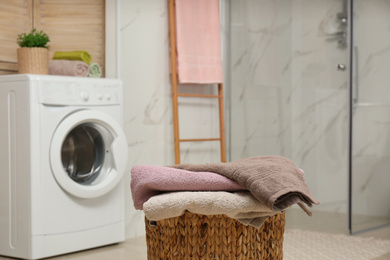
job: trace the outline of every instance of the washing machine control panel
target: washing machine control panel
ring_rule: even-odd
[[[68,81],[38,81],[39,87],[39,100],[41,104],[52,105],[108,105],[119,104],[121,100],[122,85],[120,80],[102,79],[90,79],[92,80]]]

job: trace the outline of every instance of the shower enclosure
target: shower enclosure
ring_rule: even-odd
[[[260,155],[281,155],[291,159],[304,170],[309,187],[321,204],[315,207],[313,217],[309,219],[291,209],[290,226],[301,228],[354,233],[390,224],[390,18],[390,0],[223,0],[225,35],[225,62],[227,66],[226,97],[230,110],[227,114],[228,118],[229,155],[231,160]]]

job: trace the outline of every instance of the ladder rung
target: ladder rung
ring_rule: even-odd
[[[181,93],[183,94],[177,94],[178,96],[185,97],[195,97],[210,98],[219,98],[219,95],[212,95],[196,94],[185,94]]]
[[[206,141],[221,141],[221,138],[204,138],[202,139],[179,139],[179,142],[191,142]]]

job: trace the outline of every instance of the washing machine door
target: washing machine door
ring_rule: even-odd
[[[53,174],[58,184],[67,192],[79,198],[95,198],[104,195],[113,189],[121,180],[127,164],[127,140],[119,124],[111,117],[104,113],[93,110],[84,110],[75,112],[64,119],[58,126],[52,138],[50,150],[50,162]]]

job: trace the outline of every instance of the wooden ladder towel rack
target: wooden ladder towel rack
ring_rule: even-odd
[[[226,162],[225,128],[224,125],[224,114],[223,91],[223,84],[221,83],[217,84],[218,88],[218,95],[188,94],[184,94],[178,93],[178,82],[177,59],[176,30],[176,25],[175,0],[168,0],[169,22],[169,31],[170,53],[171,74],[172,94],[173,113],[174,131],[175,162],[175,164],[180,164],[180,142],[193,142],[216,141],[220,141],[220,148],[221,162]],[[219,107],[219,138],[206,138],[184,139],[180,139],[179,130],[179,121],[178,98],[181,97],[187,97],[210,98],[218,98]]]

